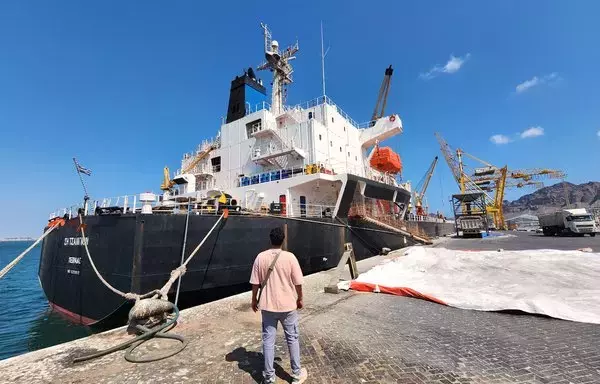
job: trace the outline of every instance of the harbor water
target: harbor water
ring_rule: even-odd
[[[87,336],[92,332],[86,327],[72,324],[64,319],[58,314],[52,312],[40,286],[37,275],[41,246],[41,244],[33,249],[6,275],[0,281],[0,299],[3,309],[0,313],[0,360],[28,352]],[[29,246],[31,242],[0,242],[0,269],[4,267]]]

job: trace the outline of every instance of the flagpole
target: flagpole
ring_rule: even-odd
[[[89,198],[86,186],[83,179],[79,168],[79,164],[77,162],[76,158],[73,158],[74,164],[81,183],[84,190],[85,195],[84,196],[84,211],[86,210],[86,206],[89,199]]]

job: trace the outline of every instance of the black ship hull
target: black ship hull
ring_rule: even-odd
[[[144,293],[162,287],[169,278],[171,271],[180,265],[185,227],[186,215],[136,214],[89,216],[85,218],[87,239],[82,239],[79,230],[79,218],[74,218],[52,232],[43,242],[39,273],[40,282],[50,305],[76,322],[88,325],[111,326],[124,323],[130,303],[106,288],[94,273],[86,256],[83,241],[87,241],[93,260],[101,274],[111,285],[124,292]],[[352,242],[357,259],[364,259],[380,253],[383,247],[395,249],[411,244],[411,239],[394,232],[379,229],[364,222],[351,220],[343,224],[330,218],[310,219],[237,215],[230,215],[213,232],[189,264],[181,282],[180,307],[188,307],[244,291],[250,288],[248,282],[253,261],[258,253],[269,247],[269,230],[282,225],[287,233],[285,247],[297,256],[304,274],[310,274],[335,267],[343,252],[345,243]],[[186,251],[186,257],[209,232],[219,217],[210,215],[190,215]]]

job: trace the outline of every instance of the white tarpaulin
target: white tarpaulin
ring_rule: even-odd
[[[542,250],[506,251],[460,251],[441,248],[411,247],[404,251],[402,255],[375,267],[360,276],[349,285],[353,289],[385,292],[425,298],[459,308],[489,311],[502,310],[521,310],[526,312],[542,314],[557,318],[575,321],[600,324],[600,254],[577,251]]]

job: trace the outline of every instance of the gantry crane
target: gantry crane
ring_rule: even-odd
[[[415,188],[413,194],[413,199],[415,207],[415,214],[418,216],[426,216],[428,213],[428,207],[423,205],[425,193],[427,189],[436,166],[437,165],[438,157],[436,156],[427,171],[423,177],[419,182]]]
[[[465,172],[462,159],[464,153],[461,149],[453,150],[445,140],[439,133],[434,133],[440,145],[440,149],[455,179],[459,186],[461,193],[464,193],[470,190],[474,191],[477,190],[484,191],[473,182]]]
[[[564,178],[565,176],[562,171],[550,169],[540,169],[509,171],[507,166],[502,167],[498,167],[467,153],[460,149],[452,150],[446,141],[442,138],[440,134],[436,133],[437,138],[442,152],[460,188],[461,193],[470,192],[481,192],[485,193],[487,207],[487,211],[492,214],[496,228],[501,229],[506,228],[503,213],[503,201],[506,188],[515,187],[520,188],[530,186],[536,188],[543,187],[543,183],[537,180],[544,177],[549,178]],[[463,156],[467,156],[483,165],[483,167],[475,168],[472,174],[468,174],[463,160]],[[493,198],[485,192],[494,192]]]
[[[391,79],[393,72],[392,64],[385,70],[384,76],[379,92],[377,101],[371,120],[374,121],[384,116],[388,96],[391,84]]]

